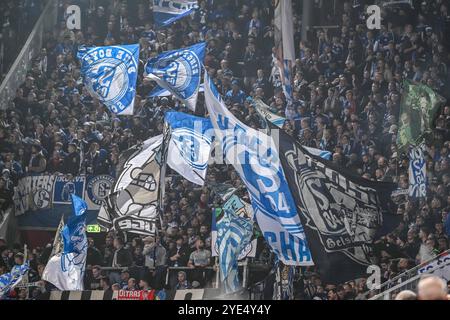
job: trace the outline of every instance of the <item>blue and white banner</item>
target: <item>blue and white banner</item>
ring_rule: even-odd
[[[205,72],[205,97],[206,105],[215,129],[216,138],[221,146],[224,157],[227,163],[233,165],[245,184],[251,197],[252,204],[255,218],[267,242],[281,261],[288,265],[313,265],[312,258],[298,213],[283,172],[277,150],[272,138],[247,126],[236,118],[225,106],[221,97],[209,76]]]
[[[167,112],[165,115],[165,121],[170,125],[171,131],[171,136],[169,144],[168,157],[167,161],[168,165],[186,179],[198,185],[203,186],[205,181],[214,133],[213,125],[209,119],[194,116],[179,112]]]
[[[59,290],[82,291],[84,286],[83,284],[88,244],[86,233],[86,217],[87,205],[85,201],[73,194],[71,195],[73,210],[73,214],[70,218],[60,234],[62,238],[64,246],[64,251],[53,256],[48,262],[42,276],[42,279],[51,283],[56,286]]]
[[[133,45],[110,46],[100,47],[79,47],[78,56],[81,62],[81,72],[86,86],[91,95],[107,106],[110,111],[118,115],[133,115],[136,90],[136,84],[138,75],[139,57],[139,44]]]
[[[280,116],[271,112],[270,111],[269,106],[268,106],[259,99],[252,100],[255,109],[261,118],[266,121],[269,121],[279,128],[283,128],[284,124],[285,124],[286,118]]]
[[[28,270],[29,270],[29,266],[27,262],[22,265],[16,265],[12,268],[10,272],[2,275],[0,275],[0,298],[9,293],[16,286],[21,282],[23,277]]]
[[[197,1],[181,0],[153,0],[153,11],[154,21],[157,28],[165,27],[178,20],[192,13],[198,6]]]
[[[233,210],[235,215],[249,219],[253,220],[254,217],[253,212],[251,205],[245,202],[235,195],[231,195],[225,203],[224,202],[223,208],[214,209],[212,217],[211,236],[211,246],[212,256],[215,257],[220,255],[219,251],[219,247],[217,243],[217,223],[221,216],[220,214],[222,209],[225,210]],[[238,253],[238,260],[240,261],[248,257],[249,258],[256,256],[257,243],[257,239],[255,236],[250,243],[246,246]]]
[[[422,198],[426,197],[426,163],[423,150],[421,146],[411,148],[409,155],[409,173],[408,171],[409,179],[409,196],[416,198]]]
[[[244,252],[246,248],[251,247],[253,232],[253,224],[251,219],[246,215],[245,204],[236,196],[234,196],[226,202],[221,210],[215,210],[213,214],[216,219],[216,226],[217,232],[216,241],[212,244],[217,248],[219,259],[221,281],[223,282],[227,293],[234,292],[240,288],[238,273],[238,261],[240,256]]]
[[[206,43],[203,42],[189,47],[165,52],[156,57],[149,59],[145,67],[145,75],[148,79],[156,81],[158,85],[150,95],[156,92],[161,92],[161,89],[166,89],[189,108],[190,110],[195,111],[201,78],[201,74],[205,53]]]

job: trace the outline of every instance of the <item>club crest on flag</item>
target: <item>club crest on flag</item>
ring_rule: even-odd
[[[98,99],[109,107],[111,111],[117,114],[131,114],[129,108],[133,108],[136,86],[138,67],[139,45],[128,45],[126,46],[96,47],[90,48],[81,48],[78,56],[82,63],[82,72],[84,76],[84,81],[90,94]]]

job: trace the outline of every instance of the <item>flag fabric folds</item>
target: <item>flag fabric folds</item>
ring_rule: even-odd
[[[153,11],[154,21],[157,27],[159,28],[167,26],[180,19],[192,13],[198,6],[197,1],[181,0],[153,0]]]
[[[427,133],[430,133],[433,127],[433,122],[441,104],[445,102],[445,99],[435,92],[429,87],[425,85],[415,85],[408,81],[405,81],[400,110],[400,114],[397,139],[397,145],[400,150],[407,150],[407,146],[418,146],[423,142]]]
[[[259,99],[255,99],[253,102],[255,109],[262,119],[264,119],[265,123],[270,122],[278,128],[283,129],[284,124],[287,118],[282,117],[270,112],[269,107],[265,104]],[[324,150],[303,146],[307,151],[313,154],[321,157],[326,160],[331,160],[332,156],[331,152]]]
[[[78,57],[81,62],[81,72],[84,83],[90,94],[108,107],[110,111],[118,115],[133,115],[136,90],[136,84],[138,75],[139,57],[139,44],[133,45],[110,46],[98,47],[79,47]]]
[[[296,202],[298,211],[305,231],[314,261],[324,281],[332,283],[340,283],[366,275],[366,267],[375,263],[372,246],[375,237],[382,226],[384,213],[392,212],[390,197],[395,185],[391,183],[375,182],[355,176],[336,167],[330,162],[322,159],[309,153],[293,138],[280,129],[278,142],[281,162],[291,190]]]
[[[205,72],[205,97],[206,105],[215,129],[216,138],[221,146],[224,157],[227,163],[233,166],[245,184],[250,195],[255,218],[267,241],[280,260],[289,265],[313,265],[301,223],[291,194],[285,179],[274,143],[270,137],[247,126],[238,120],[225,106],[215,86]]]
[[[408,171],[409,179],[409,196],[415,198],[422,198],[426,197],[426,183],[427,179],[426,170],[426,163],[422,146],[412,147],[409,152],[409,173]]]
[[[30,268],[29,269],[29,264],[27,262],[21,265],[16,265],[12,268],[10,272],[2,275],[0,275],[0,297],[6,295],[16,286],[22,281],[23,277]]]
[[[253,233],[253,223],[244,202],[234,195],[224,204],[222,210],[213,210],[213,224],[215,225],[216,233],[212,240],[213,250],[218,253],[221,279],[225,287],[226,292],[228,293],[237,291],[240,287],[238,273],[238,261],[248,256],[253,247],[252,239]]]
[[[207,170],[214,134],[214,130],[210,119],[193,116],[179,112],[167,112],[165,115],[165,120],[170,127],[170,131],[171,137],[169,142],[167,164],[173,169],[186,179],[198,185],[204,186]]]
[[[163,195],[165,183],[165,167],[167,156],[167,145],[168,143],[166,135],[159,135],[129,149],[120,156],[118,167],[118,176],[113,186],[110,194],[105,198],[105,203],[100,210],[97,219],[98,223],[106,230],[113,229],[117,231],[128,232],[144,235],[155,235],[157,230],[156,225],[161,209],[162,202],[161,199]]]
[[[292,67],[295,61],[295,55],[293,31],[292,0],[279,0],[275,2],[274,21],[274,32],[276,56],[280,74],[283,90],[289,106],[292,102]]]
[[[201,74],[205,53],[206,43],[202,42],[190,47],[175,50],[162,53],[156,57],[149,59],[145,67],[145,75],[148,79],[156,81],[158,85],[150,94],[151,95],[164,89],[169,91],[189,109],[195,111],[196,104],[201,80]]]
[[[61,235],[63,243],[63,251],[50,258],[42,275],[42,279],[53,284],[60,290],[82,291],[84,287],[84,276],[88,245],[86,233],[86,219],[87,205],[84,200],[73,194],[71,194],[73,210],[73,214],[69,218],[68,222],[61,231]]]

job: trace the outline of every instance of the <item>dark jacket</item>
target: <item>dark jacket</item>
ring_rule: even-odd
[[[172,267],[178,262],[178,266],[187,266],[187,263],[189,259],[190,252],[188,247],[184,245],[178,250],[176,247],[169,251],[168,254],[168,265]],[[177,254],[177,251],[180,256],[177,261],[171,261],[171,259],[170,258]]]

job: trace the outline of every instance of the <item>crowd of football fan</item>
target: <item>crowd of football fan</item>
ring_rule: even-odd
[[[39,17],[44,5],[44,0],[9,0],[0,2],[0,80],[2,80],[20,51],[35,23]]]
[[[264,126],[247,97],[260,97],[275,113],[293,120],[286,123],[286,130],[298,137],[304,145],[331,151],[336,164],[350,169],[367,179],[396,182],[401,189],[408,188],[408,157],[398,152],[395,145],[403,79],[426,84],[445,97],[449,98],[450,1],[414,1],[415,10],[383,10],[382,30],[366,30],[363,1],[341,1],[335,9],[314,7],[313,19],[322,25],[336,25],[340,27],[313,29],[307,42],[300,41],[301,29],[300,9],[294,0],[294,31],[296,58],[293,74],[293,104],[287,108],[273,54],[274,35],[272,6],[270,0],[199,1],[200,8],[192,15],[164,29],[154,30],[149,1],[79,1],[61,1],[60,24],[48,38],[21,88],[17,92],[12,104],[0,112],[0,209],[5,210],[11,205],[14,186],[23,175],[48,172],[68,175],[91,174],[114,174],[119,154],[138,142],[161,133],[163,112],[172,109],[189,112],[169,97],[146,98],[154,84],[144,80],[142,76],[144,61],[160,52],[207,41],[207,54],[204,63],[232,113],[254,129]],[[209,267],[214,265],[211,255],[211,208],[215,199],[209,184],[223,181],[241,189],[243,185],[232,166],[216,165],[209,168],[207,185],[201,189],[177,176],[167,187],[161,235],[156,238],[129,238],[127,243],[121,238],[109,233],[103,244],[96,244],[90,238],[87,262],[86,289],[116,290],[120,289],[155,288],[178,289],[210,285],[213,278]],[[397,213],[403,220],[395,231],[377,241],[375,248],[383,282],[449,248],[450,222],[450,170],[450,105],[446,104],[439,111],[432,139],[427,142],[426,161],[428,181],[427,198],[419,201],[400,196]],[[116,117],[89,94],[83,85],[76,55],[78,46],[128,44],[140,42],[140,70],[134,116]],[[302,278],[295,282],[296,297],[302,299],[361,299],[367,290],[364,279],[337,285],[323,283],[312,267],[302,268]],[[28,257],[31,261],[30,282],[39,280],[51,251],[50,245],[45,248],[33,248]],[[21,245],[1,243],[0,274],[5,273],[21,259]],[[83,30],[67,31],[64,20],[65,6],[78,3],[82,8]],[[257,259],[270,261],[267,247],[262,240]],[[196,114],[205,115],[204,99],[200,96]],[[18,299],[25,298],[24,289],[18,289],[11,294]],[[127,271],[104,271],[104,267],[129,267]],[[31,290],[30,297],[37,297],[41,289]],[[167,266],[174,267],[166,281]],[[175,267],[187,267],[185,271]]]

